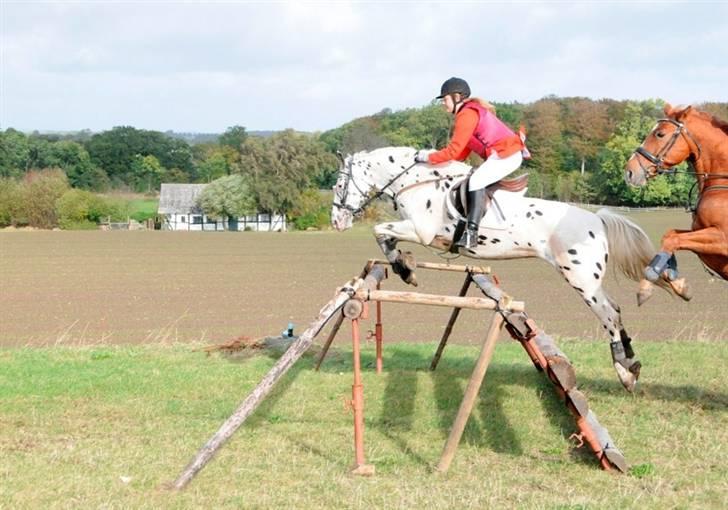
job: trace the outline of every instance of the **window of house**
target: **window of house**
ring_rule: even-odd
[[[185,223],[186,221],[186,217],[185,215],[181,215],[180,217],[180,221],[181,223]]]
[[[200,215],[193,215],[191,219],[192,219],[192,224],[202,224],[202,216]]]

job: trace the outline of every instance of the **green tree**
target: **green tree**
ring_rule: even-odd
[[[323,144],[315,137],[288,130],[274,134],[268,138],[249,137],[243,145],[240,168],[241,173],[248,178],[260,209],[267,212],[287,213],[293,209],[304,190],[313,186],[316,178],[338,166],[336,158],[325,150]]]
[[[132,172],[134,185],[137,191],[145,191],[150,192],[154,189],[159,188],[161,179],[164,175],[166,171],[154,155],[149,155],[143,156],[137,154],[132,161]]]
[[[246,128],[238,125],[236,125],[226,129],[226,130],[219,138],[218,142],[220,146],[229,147],[238,152],[240,152],[243,144],[248,137],[248,133],[246,132]]]
[[[131,126],[116,127],[109,131],[94,135],[86,144],[86,148],[94,165],[103,169],[111,180],[113,186],[119,187],[128,186],[134,187],[138,185],[137,171],[138,167],[133,166],[135,159],[139,156],[154,156],[161,166],[165,168],[175,168],[194,178],[194,167],[192,161],[192,151],[189,145],[183,140],[173,139],[162,133],[154,131],[137,130]]]
[[[246,179],[240,175],[228,175],[220,178],[212,182],[204,188],[198,199],[198,205],[207,216],[218,218],[236,218],[254,213],[256,209],[254,196]]]
[[[19,177],[23,175],[28,168],[29,150],[30,150],[28,138],[25,134],[16,130],[10,128],[4,131],[0,131],[0,177]]]
[[[600,154],[600,170],[593,175],[591,181],[599,201],[606,204],[641,205],[656,205],[668,202],[672,193],[668,184],[664,177],[653,179],[646,187],[636,188],[628,186],[624,180],[624,169],[628,159],[653,127],[656,120],[661,114],[661,102],[654,100],[638,102],[629,102],[626,107],[624,117],[607,143],[605,148]]]

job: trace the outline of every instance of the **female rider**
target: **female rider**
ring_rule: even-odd
[[[524,143],[525,137],[522,133],[516,134],[494,114],[495,109],[490,103],[478,98],[470,98],[470,88],[466,81],[459,78],[453,77],[443,82],[440,94],[437,98],[441,100],[446,111],[455,115],[453,133],[451,139],[447,146],[439,151],[421,150],[416,153],[415,161],[420,163],[439,164],[454,160],[464,161],[473,151],[485,160],[470,176],[468,184],[468,204],[467,227],[461,237],[455,242],[455,246],[474,250],[477,246],[478,228],[485,210],[485,188],[510,174],[520,167],[523,157],[528,155]]]

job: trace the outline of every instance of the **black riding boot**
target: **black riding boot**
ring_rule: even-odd
[[[457,247],[461,247],[473,250],[477,249],[478,234],[478,230],[480,222],[483,216],[484,208],[483,200],[485,192],[485,188],[472,191],[468,191],[468,211],[467,226],[461,237],[455,244]]]

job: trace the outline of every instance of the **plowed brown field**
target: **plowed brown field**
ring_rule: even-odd
[[[124,232],[49,232],[0,232],[0,346],[108,343],[180,342],[197,341],[220,343],[244,334],[253,337],[279,334],[291,321],[299,334],[333,295],[335,288],[359,272],[368,258],[381,256],[368,226],[360,226],[349,232],[250,233]],[[728,339],[728,283],[712,279],[692,253],[679,253],[680,271],[690,279],[696,297],[688,304],[657,289],[654,299],[641,308],[636,307],[636,284],[622,277],[607,276],[606,287],[622,308],[625,325],[639,347],[640,340],[720,341]],[[551,335],[601,341],[606,354],[608,350],[600,325],[575,292],[546,263],[534,259],[490,262],[506,291],[527,304],[528,313]],[[448,319],[449,309],[384,305],[385,341],[438,341]],[[690,218],[680,211],[628,213],[657,241],[666,228],[687,228]],[[465,310],[453,333],[452,341],[465,343],[478,342],[485,332],[488,315]],[[419,272],[420,288],[423,292],[458,294],[463,276],[451,273]],[[418,246],[404,245],[424,261],[441,261],[435,254]],[[393,275],[383,287],[392,290],[410,290]],[[464,257],[454,263],[474,263]]]

